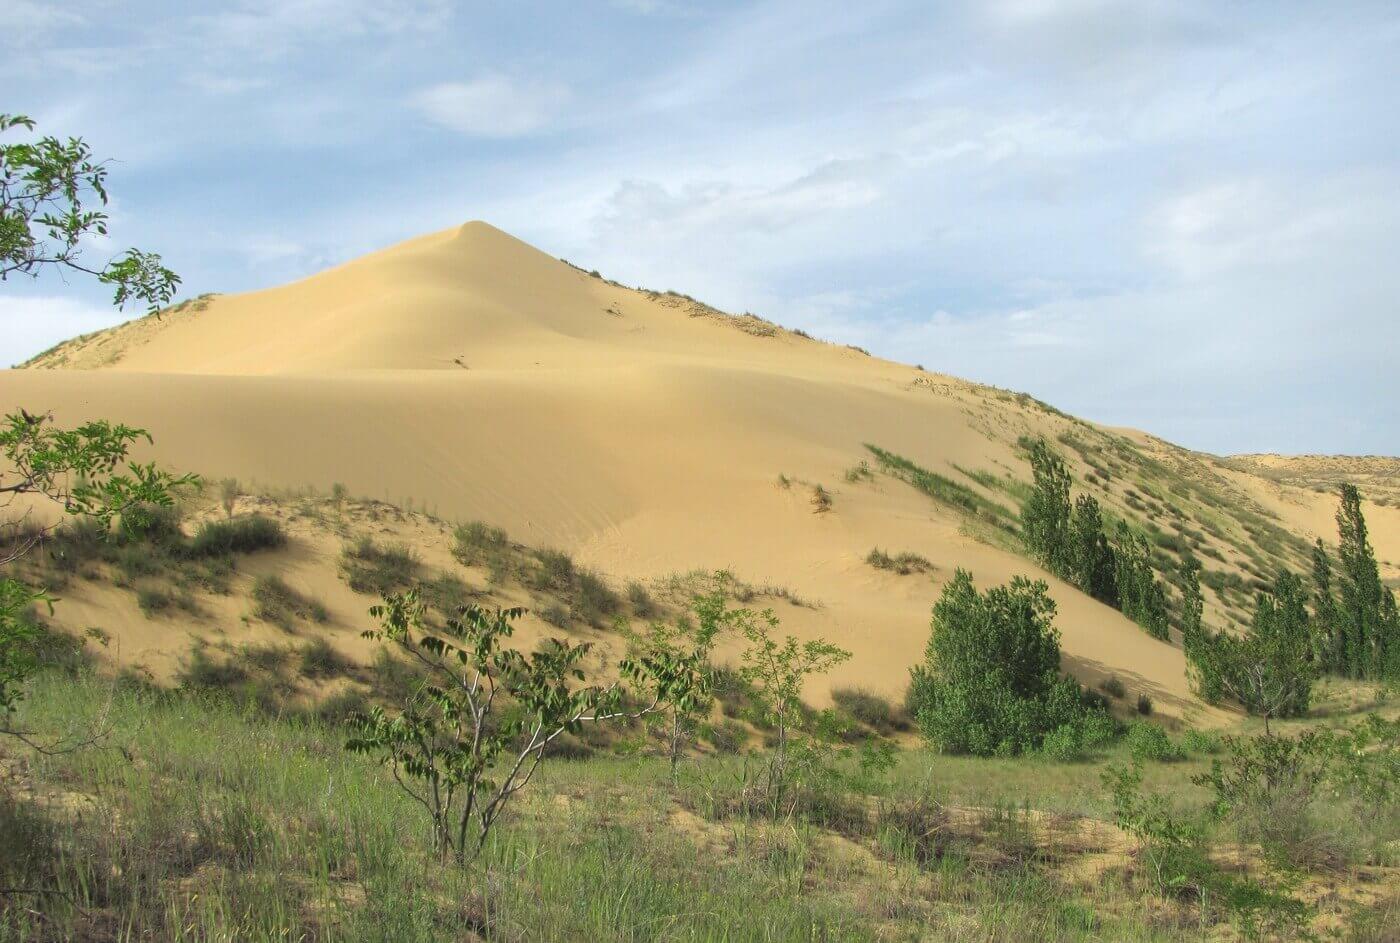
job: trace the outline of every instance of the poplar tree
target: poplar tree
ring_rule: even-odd
[[[1071,512],[1070,495],[1071,477],[1064,463],[1042,439],[1038,439],[1031,448],[1030,455],[1033,477],[1033,491],[1022,509],[1021,519],[1025,544],[1030,553],[1051,572],[1062,578],[1070,576],[1070,534]]]

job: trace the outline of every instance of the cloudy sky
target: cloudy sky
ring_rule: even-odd
[[[245,290],[283,282],[402,239],[477,218],[625,283],[673,289],[891,357],[1031,393],[1089,419],[1136,426],[1206,451],[1400,453],[1400,4],[1363,3],[998,0],[994,2],[692,2],[688,0],[453,2],[446,0],[8,0],[0,46],[1,110],[30,113],[47,133],[84,135],[112,164],[113,244],[93,246],[90,262],[132,244],[162,252],[192,292]],[[0,285],[0,362],[15,362],[62,337],[119,320],[89,286],[55,280]]]

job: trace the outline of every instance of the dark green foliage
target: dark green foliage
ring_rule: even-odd
[[[1156,577],[1151,564],[1147,541],[1142,535],[1134,532],[1124,523],[1120,521],[1114,540],[1113,551],[1116,567],[1115,578],[1122,612],[1156,638],[1167,640],[1169,636],[1165,589]]]
[[[1351,678],[1400,677],[1400,625],[1393,593],[1381,583],[1376,559],[1370,543],[1359,492],[1353,485],[1343,484],[1337,518],[1339,532],[1338,553],[1339,561],[1338,572],[1339,602],[1337,607],[1333,662],[1328,668]]]
[[[1036,749],[1046,735],[1060,727],[1082,725],[1088,712],[1077,683],[1060,675],[1059,635],[1053,624],[1055,609],[1045,583],[1017,577],[1009,584],[978,592],[969,573],[959,568],[934,607],[931,634],[923,663],[913,669],[908,702],[925,737],[945,752],[984,755],[1013,755]]]
[[[838,688],[831,692],[833,703],[857,721],[879,734],[888,736],[892,733],[908,730],[911,726],[909,719],[886,699],[860,688]]]
[[[1110,696],[1115,699],[1121,699],[1126,695],[1126,690],[1122,681],[1116,675],[1112,675],[1099,684],[1100,689]]]
[[[420,565],[412,549],[403,544],[379,544],[366,535],[352,545],[343,548],[339,565],[342,576],[353,591],[369,594],[383,594],[395,592],[409,585],[416,578]]]
[[[1154,711],[1154,704],[1152,698],[1145,693],[1140,693],[1137,699],[1135,706],[1137,713],[1143,716],[1150,716]]]
[[[1067,555],[1070,579],[1082,590],[1105,604],[1116,607],[1120,604],[1116,578],[1116,563],[1114,553],[1105,534],[1099,502],[1090,495],[1082,495],[1077,498],[1068,534],[1069,544]]]
[[[1184,749],[1170,738],[1163,729],[1155,724],[1143,721],[1130,723],[1125,738],[1125,743],[1131,756],[1135,761],[1174,762],[1185,759],[1186,754]]]
[[[1029,449],[1033,478],[1033,490],[1021,510],[1021,531],[1027,549],[1034,558],[1056,575],[1068,577],[1073,569],[1070,533],[1071,515],[1070,493],[1071,477],[1064,463],[1043,439],[1037,439]]]
[[[263,550],[278,549],[286,544],[286,536],[278,521],[258,514],[237,516],[223,521],[210,521],[201,525],[187,547],[186,553],[193,558],[224,556],[252,553]]]

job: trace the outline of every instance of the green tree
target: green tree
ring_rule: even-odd
[[[1081,495],[1076,499],[1069,535],[1070,546],[1069,557],[1072,579],[1082,590],[1105,604],[1116,608],[1120,603],[1116,579],[1116,562],[1114,553],[1105,534],[1101,510],[1098,501],[1092,495]]]
[[[1338,615],[1343,643],[1346,675],[1355,678],[1377,678],[1385,674],[1400,643],[1400,626],[1386,616],[1394,607],[1393,600],[1386,602],[1390,593],[1382,584],[1361,506],[1361,497],[1357,487],[1343,483],[1340,493],[1340,505],[1337,513],[1340,603]]]
[[[809,717],[803,709],[802,690],[809,676],[824,674],[851,657],[851,652],[820,639],[799,642],[794,636],[774,637],[780,622],[770,609],[759,612],[740,610],[733,615],[733,623],[748,644],[740,657],[739,676],[747,683],[756,704],[758,719],[776,731],[775,749],[768,762],[765,789],[769,809],[774,816],[790,808],[806,778],[824,772],[822,745],[831,739],[830,713]]]
[[[31,141],[0,143],[0,282],[16,274],[36,278],[47,271],[89,274],[113,288],[116,306],[142,300],[153,313],[171,298],[180,279],[161,264],[159,256],[132,249],[98,269],[82,264],[80,243],[87,236],[108,234],[106,213],[91,206],[107,203],[105,162],[95,160],[88,145],[80,139],[44,137]],[[64,514],[93,518],[105,534],[114,524],[133,533],[145,529],[151,509],[173,504],[172,490],[197,481],[194,476],[175,477],[151,465],[129,462],[130,447],[149,436],[143,430],[100,420],[69,429],[55,428],[51,415],[18,409],[0,423],[0,451],[6,462],[0,477],[0,494],[9,500],[25,495],[55,503]],[[35,664],[33,645],[39,630],[28,615],[35,605],[52,605],[45,590],[8,577],[0,582],[0,731],[28,739],[26,733],[11,726],[11,717]],[[27,553],[57,524],[10,520],[7,534],[0,564],[13,563]],[[34,129],[34,122],[26,116],[0,114],[0,133]]]
[[[578,732],[584,724],[645,716],[663,706],[659,684],[652,703],[628,711],[622,687],[589,685],[582,665],[592,646],[551,638],[528,656],[506,645],[524,609],[494,610],[468,605],[434,629],[416,587],[405,592],[388,594],[371,611],[382,627],[364,632],[364,637],[387,642],[408,655],[422,670],[424,679],[410,689],[392,717],[380,706],[351,718],[358,733],[345,744],[351,752],[381,756],[401,788],[429,813],[433,846],[443,855],[464,863],[478,854],[513,797],[527,786],[546,757],[547,747],[563,734]],[[652,681],[642,666],[628,666],[628,674]],[[685,695],[684,689],[674,684],[666,693]]]
[[[1009,584],[978,592],[968,571],[959,569],[945,586],[932,612],[931,633],[923,662],[912,670],[908,703],[927,739],[945,752],[984,755],[1013,755],[1036,749],[1048,733],[1082,721],[1085,709],[1078,684],[1060,675],[1059,634],[1052,621],[1056,610],[1045,583],[1016,576]]]
[[[1322,539],[1318,537],[1312,552],[1313,598],[1313,625],[1312,629],[1314,660],[1320,670],[1333,673],[1344,673],[1346,665],[1344,639],[1341,632],[1337,602],[1333,587],[1331,560]]]
[[[1169,639],[1169,632],[1165,590],[1152,569],[1149,547],[1145,537],[1132,531],[1124,522],[1119,522],[1113,548],[1116,565],[1116,578],[1121,610],[1126,616],[1139,624],[1152,636],[1164,640]]]
[[[1260,593],[1249,632],[1241,640],[1221,636],[1215,641],[1225,650],[1222,686],[1250,712],[1263,717],[1268,735],[1272,718],[1301,716],[1308,710],[1316,670],[1312,660],[1310,621],[1306,606],[1307,594],[1302,582],[1296,575],[1284,570],[1278,576],[1270,593]]]
[[[1070,576],[1070,532],[1071,512],[1070,495],[1071,477],[1064,463],[1043,439],[1037,439],[1030,449],[1030,459],[1033,476],[1033,491],[1022,508],[1021,518],[1023,538],[1028,551],[1051,572],[1063,578]]]

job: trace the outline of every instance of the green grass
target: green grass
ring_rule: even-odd
[[[321,602],[294,589],[277,575],[264,575],[257,578],[253,587],[254,614],[257,618],[277,625],[289,631],[297,620],[307,620],[322,624],[328,620],[328,612]]]
[[[342,550],[339,566],[342,576],[353,591],[373,595],[382,595],[407,588],[419,571],[420,563],[414,551],[405,544],[379,544],[372,537],[364,536],[352,544],[347,544]]]
[[[964,485],[938,473],[924,468],[907,458],[867,443],[866,447],[875,457],[886,472],[905,481],[938,502],[962,511],[1008,532],[1016,533],[1018,514],[1000,503],[989,499]]]

